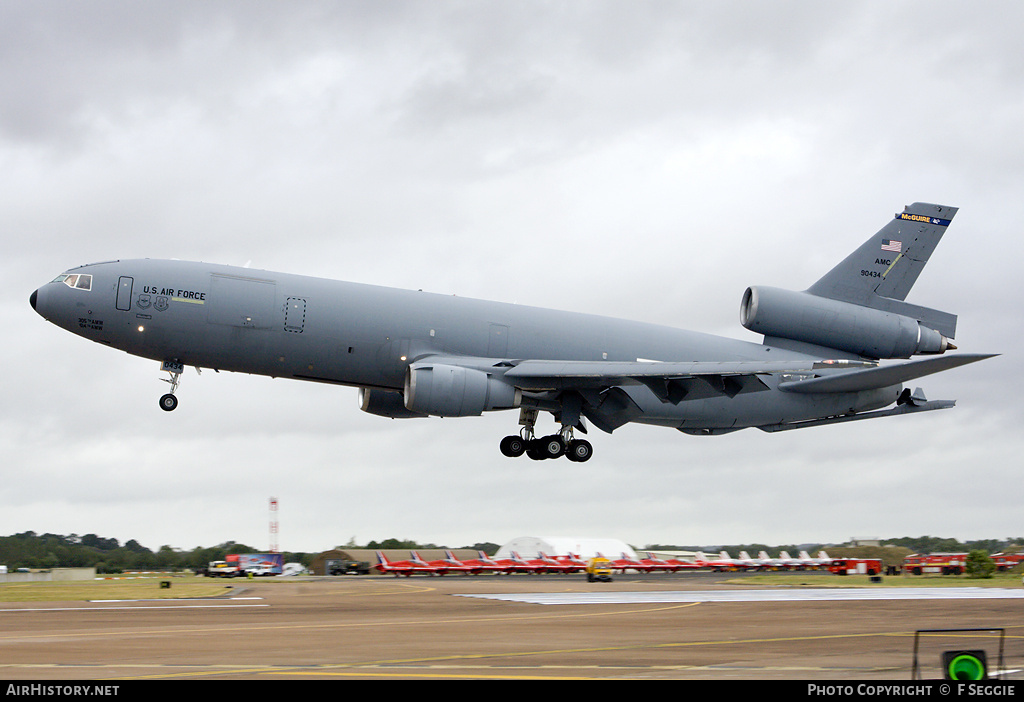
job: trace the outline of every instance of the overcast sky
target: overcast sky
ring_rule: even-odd
[[[267,548],[270,496],[278,497],[281,549],[314,552],[345,542],[397,537],[456,546],[532,535],[619,538],[631,543],[841,542],[852,537],[942,536],[966,539],[1020,537],[1024,438],[1016,347],[1021,339],[1024,106],[1023,6],[1016,2],[387,2],[0,2],[0,304],[5,322],[0,409],[0,536],[25,531],[86,534],[188,549],[233,540]],[[777,434],[750,430],[708,439],[635,424],[608,435],[592,429],[595,457],[590,462],[507,460],[497,442],[518,427],[515,411],[463,419],[391,420],[359,412],[355,389],[187,369],[175,413],[162,412],[159,364],[90,343],[43,321],[28,305],[29,293],[70,266],[108,259],[142,257],[199,260],[617,316],[760,341],[738,324],[740,294],[752,283],[802,290],[915,200],[962,208],[907,301],[959,314],[958,347],[1003,356],[918,381],[930,399],[957,399],[955,410]]]

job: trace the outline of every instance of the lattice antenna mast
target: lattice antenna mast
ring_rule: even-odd
[[[279,552],[278,537],[278,501],[276,497],[270,497],[270,524],[269,526],[270,538],[269,553],[275,553]]]

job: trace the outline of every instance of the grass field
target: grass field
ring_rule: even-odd
[[[154,599],[171,599],[209,597],[222,595],[229,591],[227,581],[186,575],[180,576],[125,580],[106,580],[36,583],[0,583],[0,602],[31,602]],[[161,588],[161,582],[170,582],[170,588]]]
[[[920,576],[905,575],[889,576],[881,576],[881,583],[873,583],[867,575],[828,576],[819,574],[805,575],[790,572],[749,575],[731,582],[746,585],[828,588],[866,587],[994,587],[1001,588],[1022,586],[1020,573],[996,573],[990,578],[972,578],[965,576],[924,575]]]

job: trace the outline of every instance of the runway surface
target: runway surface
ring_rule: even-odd
[[[518,593],[482,594],[468,594],[463,596],[547,605],[557,604],[640,603],[729,602],[787,602],[885,600],[950,600],[973,599],[1024,599],[1024,589],[1010,589],[958,587],[954,588],[907,588],[823,589],[776,589],[719,591],[617,592],[549,593],[522,594]]]
[[[912,598],[889,587],[833,590],[798,587],[765,588],[697,574],[617,577],[614,583],[588,583],[580,576],[399,578],[357,576],[249,582],[232,592],[237,599],[114,602],[10,603],[0,604],[0,680],[85,680],[244,679],[267,680],[388,679],[694,679],[909,680],[916,629],[1004,627],[1007,667],[1024,668],[1024,588],[1008,588],[981,596],[983,588],[931,589]],[[923,639],[921,657],[935,675],[942,651],[954,647],[994,647],[998,638],[992,631]]]

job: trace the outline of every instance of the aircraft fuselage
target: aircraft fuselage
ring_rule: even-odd
[[[401,392],[409,364],[428,355],[471,357],[496,360],[537,359],[585,361],[778,361],[814,358],[791,350],[645,323],[503,303],[197,262],[143,259],[97,263],[69,270],[65,275],[92,275],[89,291],[56,282],[41,287],[32,296],[34,308],[49,321],[80,336],[140,357],[205,368]],[[863,392],[805,395],[777,391],[781,376],[766,375],[762,378],[770,391],[668,404],[640,384],[624,389],[643,412],[630,421],[692,429],[724,429],[767,425],[875,409],[896,401],[901,385]]]
[[[593,447],[574,432],[587,432],[587,422],[608,433],[630,422],[667,426],[692,434],[720,434],[751,426],[772,432],[951,408],[953,400],[928,400],[921,389],[902,389],[905,382],[992,357],[988,354],[944,354],[954,346],[957,315],[907,302],[906,298],[958,210],[950,206],[913,202],[804,292],[752,285],[741,295],[740,324],[763,337],[763,343],[748,342],[635,321],[204,263],[148,259],[112,261],[73,268],[31,294],[30,303],[46,319],[76,334],[134,355],[158,360],[170,375],[171,390],[158,403],[165,412],[177,408],[176,390],[183,367],[189,366],[360,387],[360,406],[366,412],[392,418],[477,416],[486,411],[519,408],[519,434],[504,437],[498,446],[506,457],[590,459]],[[550,413],[562,429],[540,438],[534,428],[541,412]]]

